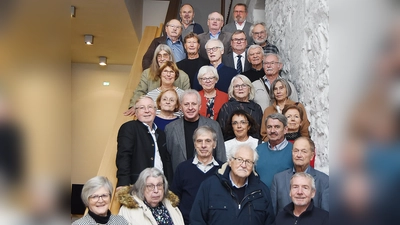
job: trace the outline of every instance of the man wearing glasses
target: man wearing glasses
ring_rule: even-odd
[[[254,172],[254,166],[258,159],[258,153],[248,145],[238,145],[228,153],[228,162],[222,165],[220,170],[202,183],[197,193],[190,215],[190,219],[191,225],[207,224],[211,225],[238,224],[264,225],[273,224],[275,218],[269,189],[265,184],[261,182],[259,176]]]
[[[219,39],[223,44],[224,49],[226,50],[226,55],[230,49],[230,40],[232,33],[223,31],[221,29],[224,23],[223,18],[223,17],[220,13],[216,12],[213,12],[208,15],[208,19],[207,23],[209,31],[198,35],[199,36],[200,44],[200,57],[206,58],[207,60],[207,53],[205,47],[208,40],[213,39]]]
[[[252,37],[254,44],[260,45],[263,49],[264,50],[264,54],[271,53],[273,53],[278,54],[279,52],[278,48],[274,45],[268,42],[267,37],[268,39],[268,34],[266,24],[263,22],[259,22],[261,23],[257,23],[251,26],[250,29],[249,33]]]
[[[234,21],[225,25],[222,30],[226,32],[234,33],[237,30],[241,30],[245,32],[247,41],[250,44],[252,40],[250,35],[249,34],[250,28],[253,24],[249,22],[246,21],[248,13],[247,6],[247,5],[243,3],[239,3],[234,6],[233,17]]]
[[[127,186],[135,183],[140,173],[145,169],[149,167],[155,167],[161,171],[163,171],[169,182],[172,182],[172,165],[170,160],[170,156],[166,148],[166,140],[165,133],[157,127],[154,123],[156,112],[156,105],[152,98],[148,96],[141,96],[137,101],[135,105],[135,114],[138,120],[132,120],[125,123],[120,127],[117,138],[117,154],[116,158],[117,174],[118,181],[116,186],[118,190],[122,186]]]
[[[223,56],[222,62],[227,66],[236,69],[238,75],[239,74],[243,74],[243,72],[248,71],[251,67],[249,62],[247,59],[246,51],[247,43],[246,37],[244,31],[240,30],[238,30],[233,32],[231,39],[231,46],[232,52],[229,53]]]

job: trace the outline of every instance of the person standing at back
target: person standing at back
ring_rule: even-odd
[[[194,10],[193,6],[187,3],[186,3],[181,6],[179,15],[181,20],[182,26],[183,24],[182,37],[183,39],[190,33],[192,32],[196,34],[200,34],[204,32],[204,31],[201,25],[197,23],[194,22],[195,13]]]
[[[234,33],[237,30],[242,30],[244,31],[246,35],[247,43],[252,43],[252,37],[248,34],[250,34],[250,28],[253,24],[249,22],[247,22],[247,18],[248,12],[247,5],[243,3],[239,3],[234,6],[233,17],[234,21],[225,25],[222,30],[226,32]]]

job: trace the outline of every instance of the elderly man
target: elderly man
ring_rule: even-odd
[[[270,188],[272,181],[275,174],[290,168],[293,168],[293,163],[291,159],[291,155],[293,144],[286,140],[285,135],[288,129],[287,124],[287,118],[283,115],[279,113],[275,113],[268,116],[265,122],[267,131],[268,141],[261,144],[256,148],[260,158],[256,168],[258,173],[260,176],[262,181]]]
[[[210,64],[215,68],[216,68],[219,75],[219,79],[215,86],[217,89],[226,93],[228,92],[229,86],[232,78],[237,75],[237,71],[234,69],[230,67],[228,67],[222,63],[222,56],[224,52],[224,46],[222,42],[220,40],[216,39],[210,39],[212,40],[208,40],[205,46]],[[193,87],[191,88],[198,90],[202,90],[202,88],[197,79],[193,81]]]
[[[209,65],[209,60],[203,58],[199,56],[200,42],[198,36],[192,32],[185,36],[184,41],[184,46],[187,53],[187,58],[177,63],[178,68],[179,68],[188,74],[190,81],[190,86],[193,87],[193,81],[197,79],[197,75],[200,68],[205,65]]]
[[[190,221],[192,225],[196,225],[205,224],[212,225],[216,224],[221,225],[240,224],[263,225],[273,224],[275,218],[271,202],[270,193],[268,187],[260,181],[259,176],[254,172],[254,164],[257,162],[258,156],[257,152],[248,145],[238,145],[228,153],[229,160],[214,175],[203,182],[199,189],[190,214]]]
[[[186,225],[190,224],[190,220],[189,215],[200,184],[207,178],[213,175],[220,167],[223,163],[213,157],[213,151],[217,144],[217,135],[214,129],[207,126],[201,126],[196,129],[194,133],[193,138],[196,154],[193,158],[187,160],[179,164],[174,174],[174,179],[170,190],[178,196],[180,200],[179,208],[182,213]]]
[[[264,52],[264,54],[269,53],[275,53],[275,54],[279,53],[279,52],[278,48],[274,45],[268,42],[267,38],[268,38],[267,28],[265,23],[264,22],[260,22],[255,24],[250,27],[250,32],[248,33],[252,36],[253,42],[253,43],[259,45],[263,48]]]
[[[289,194],[292,202],[284,207],[283,211],[279,212],[276,218],[276,224],[283,225],[289,225],[293,224],[302,225],[329,225],[329,213],[326,211],[315,206],[313,199],[316,193],[316,189],[315,182],[313,176],[307,173],[303,172],[298,172],[293,175],[290,181],[290,190]]]
[[[144,70],[150,67],[154,54],[156,47],[160,44],[166,44],[171,48],[176,62],[178,62],[186,58],[185,50],[181,39],[182,27],[183,27],[179,20],[173,19],[166,23],[165,30],[166,34],[167,35],[155,38],[150,45],[147,51],[144,55],[142,61],[142,69]]]
[[[233,15],[234,22],[229,23],[224,26],[222,30],[226,32],[234,33],[236,30],[240,30],[244,31],[246,35],[247,43],[251,43],[252,39],[250,35],[250,28],[253,24],[249,22],[247,22],[247,16],[248,14],[247,5],[243,3],[239,3],[234,6]]]
[[[167,148],[171,156],[173,171],[175,172],[178,165],[184,161],[194,157],[194,149],[193,134],[197,127],[207,125],[216,131],[217,135],[217,140],[223,140],[223,137],[221,129],[218,123],[211,119],[204,117],[199,114],[199,110],[201,105],[201,98],[199,94],[196,90],[190,89],[184,92],[180,97],[180,101],[181,109],[183,113],[183,117],[168,124],[165,128]],[[225,146],[223,141],[219,141],[214,154],[217,159],[224,162],[226,158]]]
[[[249,78],[250,81],[253,82],[262,78],[265,74],[263,67],[262,60],[263,62],[263,50],[261,46],[257,45],[250,45],[247,50],[247,59],[250,63],[251,64],[251,68],[242,73],[244,75]]]
[[[279,71],[283,68],[283,64],[281,58],[278,54],[272,53],[266,53],[263,58],[263,67],[265,75],[260,79],[253,82],[252,83],[255,89],[255,96],[254,101],[260,105],[263,111],[270,105],[270,96],[269,96],[271,84],[279,77]],[[288,82],[292,91],[290,97],[288,98],[295,102],[298,102],[298,97],[296,89],[294,85],[289,81]]]
[[[195,14],[193,6],[187,3],[186,3],[181,6],[179,15],[182,23],[183,25],[182,37],[185,38],[186,36],[187,35],[192,32],[196,34],[200,34],[204,32],[204,31],[201,25],[197,23],[194,22],[194,18]]]
[[[203,33],[199,35],[200,43],[201,47],[200,48],[200,57],[207,58],[207,53],[205,47],[206,44],[208,40],[213,39],[218,39],[223,43],[223,47],[226,51],[225,54],[227,54],[230,49],[230,40],[232,33],[223,31],[221,29],[224,23],[223,17],[220,13],[216,12],[213,12],[208,15],[208,19],[207,23],[209,31]]]
[[[227,66],[236,69],[237,74],[241,74],[245,71],[249,70],[250,69],[250,65],[246,57],[246,52],[247,42],[246,37],[244,31],[238,30],[233,32],[231,39],[231,46],[232,52],[229,53],[223,56],[222,62]]]
[[[329,176],[315,169],[310,166],[310,162],[313,157],[315,153],[315,147],[314,143],[310,138],[306,137],[300,137],[295,140],[293,146],[292,155],[292,159],[294,167],[276,174],[275,175],[271,187],[271,194],[273,206],[276,213],[282,211],[285,206],[291,202],[291,200],[288,194],[290,191],[290,179],[294,173],[305,172],[309,174],[314,178],[317,189],[313,198],[314,205],[319,208],[329,211]]]
[[[116,161],[118,182],[117,183],[117,187],[122,186],[127,186],[135,183],[142,170],[149,167],[155,167],[164,172],[165,175],[169,181],[172,181],[172,170],[170,156],[166,148],[166,140],[165,133],[161,130],[157,129],[157,127],[154,123],[156,112],[156,105],[152,98],[147,96],[141,96],[137,101],[134,107],[137,120],[132,120],[125,123],[119,129],[117,140],[117,152]]]

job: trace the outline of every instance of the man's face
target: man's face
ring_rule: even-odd
[[[194,16],[195,15],[194,11],[192,7],[188,5],[185,5],[181,8],[180,13],[180,17],[183,24],[187,25],[193,22]]]
[[[178,20],[174,19],[169,22],[165,29],[166,29],[167,36],[171,38],[179,38],[182,32],[182,26],[180,22]]]
[[[191,38],[186,39],[186,41],[184,45],[184,46],[186,50],[189,55],[196,54],[198,53],[200,46],[199,41],[198,43],[198,39],[197,39],[193,37]]]
[[[291,181],[290,196],[295,206],[308,206],[308,205],[311,201],[311,200],[315,195],[315,190],[312,189],[312,183],[310,178],[304,177],[293,177]]]
[[[248,58],[249,62],[253,65],[260,65],[262,63],[263,53],[263,52],[261,48],[253,48],[249,50],[248,54]]]
[[[282,122],[281,122],[277,119],[273,119],[269,118],[267,121],[266,126],[267,132],[267,136],[269,140],[278,144],[282,142],[284,139],[287,132],[287,127],[284,126]]]
[[[252,33],[252,37],[254,42],[259,45],[265,43],[268,37],[268,36],[265,29],[263,25],[257,24],[253,29]]]
[[[247,13],[244,6],[239,6],[241,5],[234,7],[233,17],[234,15],[234,20],[239,23],[243,23],[246,19],[247,17]]]
[[[181,107],[184,115],[184,119],[187,121],[193,122],[198,120],[199,118],[200,101],[199,103],[195,94],[187,94],[183,97]]]
[[[138,120],[150,126],[152,125],[156,114],[156,107],[155,102],[151,99],[147,98],[143,98],[136,103],[135,108],[135,113],[137,117]]]
[[[223,25],[223,20],[222,16],[218,13],[215,12],[211,14],[210,15],[208,19],[207,24],[209,28],[209,30],[221,30],[221,29]]]
[[[229,160],[229,166],[231,167],[231,171],[232,171],[231,175],[236,177],[239,178],[246,178],[250,175],[253,170],[254,164],[254,157],[253,150],[250,149],[245,147],[241,147],[236,153],[234,157],[236,159],[233,159],[233,158]],[[239,162],[242,161],[241,163]]]
[[[279,61],[277,57],[274,55],[269,55],[265,57],[264,58],[263,63],[263,67],[264,71],[267,76],[277,76],[279,75],[279,71],[282,69],[282,65]]]
[[[246,37],[244,33],[242,33],[238,34],[232,35],[231,42],[231,46],[234,52],[237,53],[241,54],[246,49],[247,43]]]
[[[212,157],[213,150],[216,146],[216,141],[213,140],[212,133],[210,132],[204,132],[196,137],[195,143],[194,143],[198,158],[201,159],[201,158],[205,159],[206,158],[208,159]]]
[[[314,153],[311,149],[310,145],[308,141],[303,139],[299,139],[294,142],[292,152],[292,159],[295,166],[307,166],[311,163],[310,162],[314,155]]]
[[[207,54],[210,62],[215,62],[221,60],[222,55],[224,51],[224,50],[221,49],[217,42],[211,41],[211,43],[210,41],[206,47]]]

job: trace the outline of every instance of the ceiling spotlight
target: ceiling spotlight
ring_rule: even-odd
[[[71,6],[70,8],[71,14],[71,18],[74,17],[75,17],[76,7],[75,6]]]
[[[84,40],[86,45],[93,45],[93,35],[84,35]]]
[[[99,59],[99,64],[100,66],[104,66],[107,65],[107,57],[103,56],[100,56]]]

